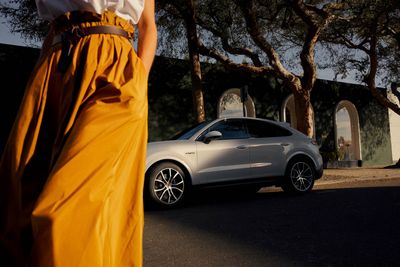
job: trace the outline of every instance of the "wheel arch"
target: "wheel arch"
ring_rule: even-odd
[[[317,165],[313,158],[309,155],[305,153],[300,152],[292,155],[287,162],[286,166],[285,167],[285,175],[288,169],[288,168],[292,163],[301,159],[310,161],[315,172],[317,168]]]
[[[192,184],[192,176],[190,171],[189,170],[188,166],[177,160],[171,159],[163,159],[152,163],[146,170],[145,175],[145,179],[148,180],[151,170],[156,166],[163,163],[172,163],[177,165],[184,173],[187,180],[189,186],[193,185]]]

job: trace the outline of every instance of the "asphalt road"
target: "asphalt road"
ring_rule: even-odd
[[[144,266],[216,266],[220,267],[227,266],[400,266],[400,179],[389,179],[380,181],[352,181],[345,183],[317,185],[313,192],[302,196],[288,195],[276,189],[266,189],[256,194],[244,196],[223,195],[219,192],[202,191],[184,207],[168,211],[145,210],[144,258]]]

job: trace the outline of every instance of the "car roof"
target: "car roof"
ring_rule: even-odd
[[[286,128],[292,128],[289,123],[285,122],[277,121],[270,119],[266,118],[254,117],[222,117],[224,118],[219,118],[209,122],[209,124],[211,123],[215,123],[215,122],[224,120],[233,119],[251,120],[255,120],[268,122],[282,126],[283,126]]]

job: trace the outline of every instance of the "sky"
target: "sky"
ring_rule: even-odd
[[[13,44],[13,45],[26,46],[26,45],[21,37],[15,34],[12,34],[9,30],[9,28],[4,18],[2,17],[0,17],[0,43]]]
[[[27,46],[24,41],[19,35],[11,33],[9,29],[9,25],[7,23],[5,18],[1,15],[0,16],[0,43],[10,44],[22,46]],[[0,4],[3,4],[9,2],[6,0],[0,0]]]

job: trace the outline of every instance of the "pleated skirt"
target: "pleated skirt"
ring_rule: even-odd
[[[142,266],[143,202],[142,198],[147,140],[147,74],[130,41],[122,36],[106,34],[93,34],[82,38],[72,47],[69,62],[65,71],[60,71],[59,63],[62,52],[61,45],[57,44],[44,51],[29,80],[19,112],[3,154],[0,166],[1,184],[1,210],[5,218],[2,223],[3,241],[11,245],[21,245],[14,240],[27,224],[32,225],[32,245],[25,245],[28,266],[92,267],[99,266]],[[133,26],[109,11],[103,14],[80,18],[79,26],[116,25],[133,35]],[[65,14],[62,22],[64,26],[73,23],[70,14]]]

